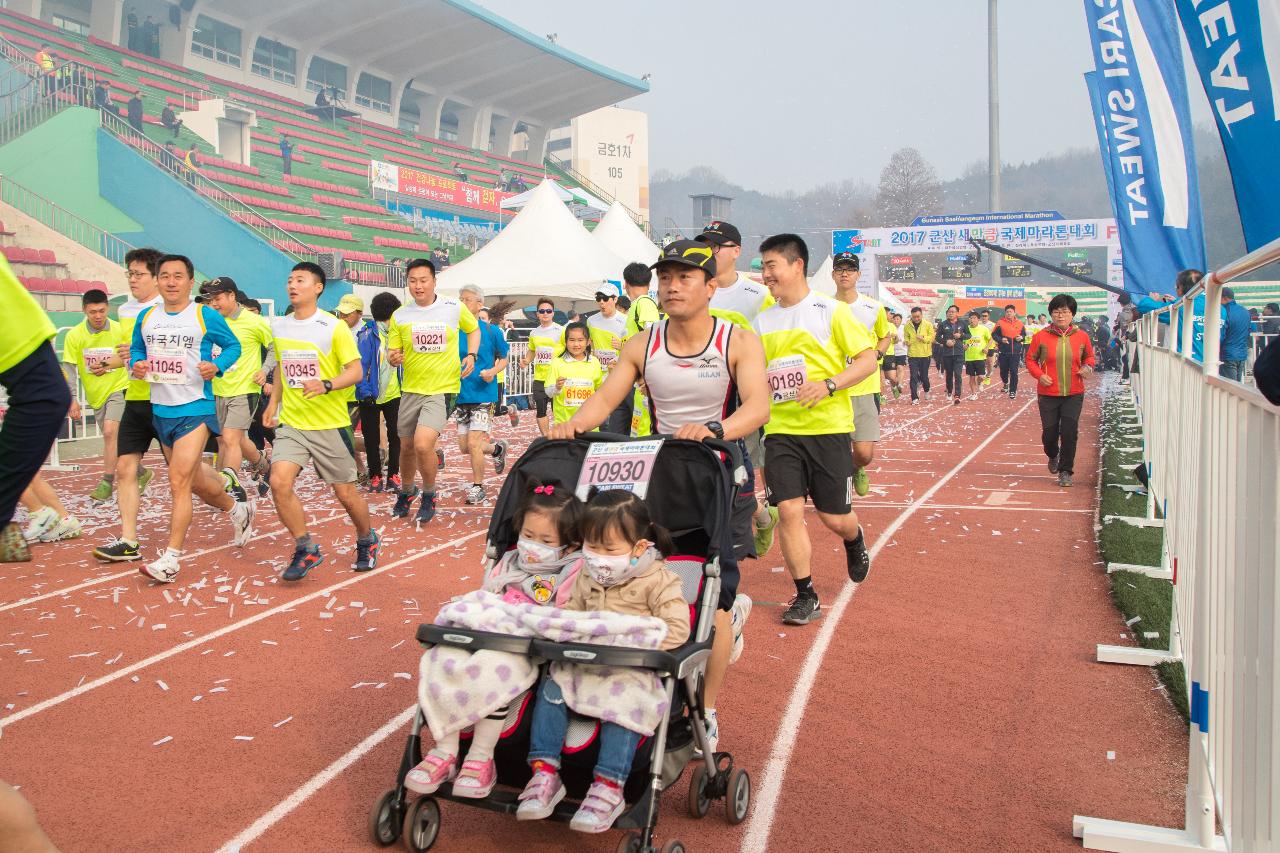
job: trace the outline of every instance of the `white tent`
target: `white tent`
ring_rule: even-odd
[[[440,292],[455,294],[466,284],[475,284],[484,290],[486,297],[542,297],[591,301],[602,287],[612,290],[620,278],[622,265],[618,258],[593,239],[559,199],[557,183],[548,178],[533,190],[527,204],[496,237],[473,255],[447,268],[438,275]]]
[[[615,202],[609,209],[591,234],[593,239],[613,254],[622,259],[623,263],[640,262],[651,265],[658,257],[661,251],[644,234],[621,204]]]
[[[552,183],[558,197],[562,203],[575,203],[580,204],[593,211],[604,212],[610,206],[593,195],[578,187],[567,189],[548,179],[542,183]],[[522,209],[530,203],[539,188],[535,188],[503,200],[500,205],[501,209],[505,211]]]

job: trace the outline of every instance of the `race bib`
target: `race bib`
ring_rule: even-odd
[[[655,461],[664,439],[619,443],[593,443],[584,459],[575,495],[585,502],[592,486],[602,489],[625,489],[633,492],[642,499],[646,496]]]
[[[798,390],[807,380],[807,368],[803,356],[794,355],[772,360],[767,366],[767,377],[771,392],[772,402],[777,403],[796,400]]]
[[[412,344],[414,352],[425,353],[441,353],[446,350],[448,337],[445,324],[440,322],[428,322],[426,323],[415,323],[412,327]]]
[[[594,384],[591,380],[583,379],[567,379],[560,392],[561,398],[564,405],[570,408],[579,408],[594,392]]]
[[[549,347],[538,347],[534,351],[533,363],[538,366],[545,366],[550,364],[554,357],[554,349]]]
[[[149,371],[147,381],[154,384],[185,384],[187,380],[187,349],[181,347],[173,348],[149,348],[148,353]]]
[[[594,353],[603,367],[603,369],[607,371],[617,364],[618,358],[618,354],[617,350],[609,349],[595,349]]]
[[[109,359],[115,355],[115,349],[111,347],[96,347],[83,350],[82,355],[84,365],[87,370],[92,370],[96,365],[103,364]]]
[[[630,429],[630,436],[635,437],[640,436],[648,411],[648,401],[646,397],[640,397],[641,402],[633,408],[633,412]]]
[[[287,387],[301,389],[306,381],[320,379],[319,353],[315,350],[303,349],[301,350],[286,350],[281,353],[280,368],[283,372]]]

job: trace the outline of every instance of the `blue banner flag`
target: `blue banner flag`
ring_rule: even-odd
[[[1132,293],[1173,292],[1176,273],[1185,268],[1205,269],[1206,261],[1192,131],[1178,29],[1171,0],[1084,0],[1095,60],[1096,100],[1103,124],[1100,138],[1101,154],[1108,165],[1109,181],[1122,250],[1125,288]]]
[[[1273,0],[1178,0],[1177,8],[1188,43],[1216,121],[1232,177],[1246,244],[1251,251],[1280,236],[1280,116],[1276,113],[1280,98],[1280,5]]]

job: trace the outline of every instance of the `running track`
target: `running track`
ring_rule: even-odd
[[[1099,397],[1087,398],[1075,489],[1059,490],[1043,466],[1034,398],[1025,391],[1015,402],[991,392],[963,405],[887,403],[871,494],[857,505],[877,554],[871,577],[857,594],[846,577],[838,542],[814,520],[815,580],[827,616],[808,627],[782,626],[777,615],[793,593],[777,550],[744,568],[743,590],[756,599],[743,657],[732,669],[720,707],[723,745],[753,774],[755,801],[747,823],[730,828],[716,809],[700,823],[685,816],[686,775],[664,798],[658,839],[679,838],[696,851],[835,850],[1076,850],[1070,830],[1073,813],[1172,825],[1180,818],[1186,735],[1150,671],[1092,663],[1094,643],[1122,641],[1128,630],[1112,605],[1093,541]],[[261,504],[257,538],[241,551],[230,546],[226,520],[199,509],[180,583],[163,588],[146,583],[132,566],[103,566],[87,556],[90,543],[110,537],[112,512],[72,497],[71,510],[90,522],[86,539],[38,548],[36,563],[0,565],[0,778],[22,787],[61,850],[369,850],[364,821],[373,799],[391,784],[413,704],[418,654],[412,631],[450,596],[476,587],[487,513],[461,505],[463,479],[454,450],[444,480],[443,512],[425,531],[389,519],[390,495],[371,496],[386,542],[377,572],[351,573],[351,528],[330,494],[310,477],[299,486],[328,561],[300,585],[282,586],[274,574],[291,547],[267,501]],[[558,825],[521,825],[475,810],[445,804],[439,851],[508,851],[518,831],[522,850],[614,850],[619,833],[591,840]],[[97,477],[91,464],[84,473],[52,475],[63,496],[87,494]],[[159,480],[144,501],[143,531],[162,523],[167,510]],[[522,426],[512,444],[524,447],[530,432]]]

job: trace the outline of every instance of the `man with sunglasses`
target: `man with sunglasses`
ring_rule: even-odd
[[[549,424],[548,415],[549,399],[545,390],[545,382],[552,360],[564,351],[564,328],[555,322],[555,307],[551,299],[544,297],[537,302],[536,311],[539,325],[529,332],[526,351],[521,360],[522,369],[533,364],[533,379],[531,393],[538,429],[543,436],[547,435]]]
[[[611,368],[617,363],[625,334],[625,316],[617,310],[618,296],[616,292],[602,290],[595,292],[595,299],[600,310],[586,320],[593,353],[599,361],[606,377]],[[609,415],[601,426],[602,431],[625,435],[629,433],[632,407],[625,402]]]

